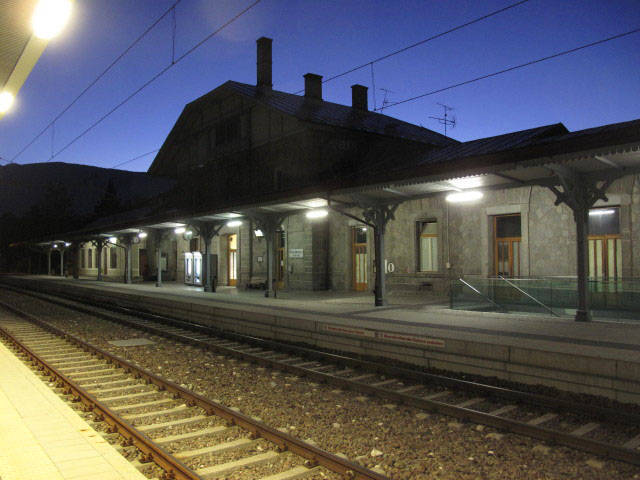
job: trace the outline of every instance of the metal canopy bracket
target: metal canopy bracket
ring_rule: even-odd
[[[556,186],[547,186],[556,196],[555,206],[565,203],[572,211],[576,225],[577,255],[578,299],[578,307],[574,321],[587,322],[591,320],[589,312],[588,297],[588,273],[587,269],[588,261],[587,237],[588,233],[588,217],[590,208],[599,200],[607,201],[606,191],[613,181],[613,177],[602,181],[596,180],[592,177],[588,177],[562,166],[556,165],[547,167],[555,174],[562,186],[562,192]]]
[[[356,220],[373,228],[374,232],[375,256],[374,260],[375,268],[375,286],[374,290],[375,300],[375,306],[385,306],[389,304],[386,295],[385,272],[384,264],[385,240],[386,227],[389,221],[395,220],[395,212],[402,202],[390,204],[373,202],[362,195],[354,195],[354,203],[352,207],[362,208],[362,218],[344,211],[344,207],[336,207],[329,202],[329,207],[342,215]]]

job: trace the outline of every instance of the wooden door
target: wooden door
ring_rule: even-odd
[[[354,289],[357,291],[368,291],[368,270],[367,239],[367,227],[352,227],[352,247],[353,267]]]
[[[285,285],[285,274],[286,268],[285,261],[286,257],[285,252],[285,245],[284,232],[278,231],[276,234],[276,261],[277,259],[276,267],[277,265],[276,273],[277,289],[283,289]]]
[[[510,277],[520,277],[521,228],[520,223],[521,219],[519,214],[503,215],[494,217],[494,273],[497,276]]]
[[[594,278],[603,278],[614,279],[622,276],[622,258],[620,253],[621,247],[621,240],[620,235],[591,235],[588,237],[589,259],[589,277]]]
[[[237,250],[237,234],[232,234],[228,236],[228,286],[237,286],[237,257],[238,259]]]

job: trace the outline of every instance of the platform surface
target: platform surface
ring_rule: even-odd
[[[60,282],[93,289],[102,289],[167,300],[172,299],[189,304],[237,309],[249,312],[272,314],[276,316],[313,320],[335,324],[447,339],[490,343],[490,344],[528,348],[550,352],[567,353],[589,357],[640,363],[640,323],[619,323],[608,321],[576,322],[570,317],[559,317],[452,310],[441,300],[416,295],[409,297],[389,296],[389,307],[374,307],[373,295],[322,291],[318,292],[278,292],[278,298],[264,298],[264,292],[222,287],[215,293],[203,292],[201,288],[187,286],[178,282],[167,282],[157,288],[154,283],[140,283],[128,285],[85,278],[77,279],[31,275],[21,277],[36,282]]]
[[[137,470],[13,354],[4,345],[0,343],[0,480],[146,480],[145,476]]]

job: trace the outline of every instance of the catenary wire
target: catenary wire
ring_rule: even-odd
[[[141,155],[135,157],[123,162],[108,168],[114,169],[126,164],[130,163],[134,161],[152,154],[156,153],[161,149],[156,149]]]
[[[391,107],[412,101],[461,86],[472,83],[525,67],[575,52],[611,41],[629,35],[640,32],[640,28],[633,30],[584,45],[571,49],[551,55],[534,60],[489,74],[435,90],[403,100],[396,102],[389,103],[385,108]],[[374,110],[381,110],[379,108]]]
[[[386,59],[441,37],[496,15],[515,7],[528,2],[530,0],[523,0],[480,17],[425,39],[370,61],[341,73],[325,79],[322,83],[326,83],[369,66]],[[304,92],[304,89],[294,92],[294,94],[298,94]]]
[[[90,126],[59,150],[47,162],[52,160],[68,148],[107,118],[153,82],[189,55],[208,40],[215,35],[239,18],[263,0],[257,0],[247,7],[196,45],[182,55],[162,70],[118,104]]]
[[[101,73],[66,107],[38,134],[24,147],[8,162],[12,163],[41,136],[79,100],[90,89],[112,68],[137,44],[169,13],[175,9],[175,7],[183,0],[178,0],[168,9],[133,42]]]

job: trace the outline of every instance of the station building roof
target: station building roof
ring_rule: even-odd
[[[145,228],[170,228],[186,225],[194,221],[206,221],[222,223],[255,212],[265,214],[292,213],[332,205],[392,204],[414,199],[441,195],[470,188],[485,189],[500,189],[535,185],[552,186],[560,183],[552,167],[560,167],[597,180],[602,180],[640,173],[640,119],[577,131],[569,132],[561,123],[455,144],[431,153],[416,156],[411,162],[402,162],[405,167],[395,170],[372,170],[370,174],[304,190],[286,191],[255,198],[251,202],[204,205],[192,210],[179,210],[166,203],[158,202],[156,206],[123,213],[102,219],[80,231],[70,233],[67,237],[81,238],[100,233],[105,236],[123,233],[133,233]]]
[[[348,106],[326,101],[310,101],[303,96],[272,90],[267,95],[261,94],[257,86],[233,81],[228,81],[221,86],[263,103],[284,113],[295,117],[300,120],[317,123],[412,140],[438,146],[455,145],[461,143],[456,140],[433,131],[386,115],[366,110],[355,109]]]

